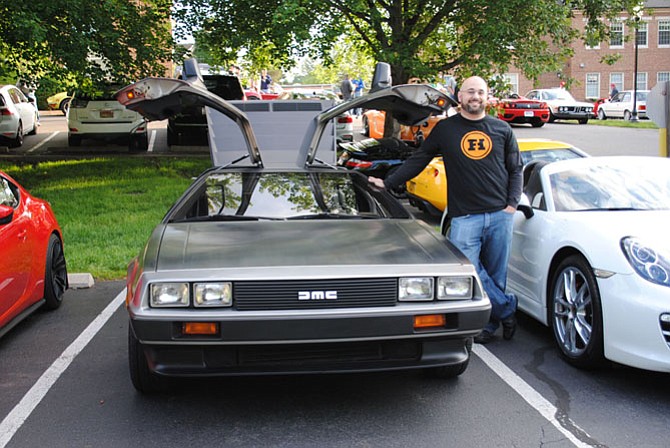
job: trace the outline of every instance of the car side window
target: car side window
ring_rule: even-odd
[[[14,191],[11,184],[4,178],[0,178],[0,204],[16,208],[19,202],[18,199],[18,193]]]

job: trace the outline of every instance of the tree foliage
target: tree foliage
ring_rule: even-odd
[[[94,83],[105,80],[129,81],[153,74],[165,75],[165,62],[173,59],[173,44],[169,19],[172,5],[171,0],[103,0],[96,2],[85,0],[36,0],[29,2],[18,2],[14,0],[0,0],[0,77],[8,78],[14,76],[37,80],[45,76],[56,78],[73,77],[80,82]]]
[[[542,73],[559,69],[571,51],[570,44],[580,38],[591,42],[603,40],[608,32],[607,23],[601,20],[633,9],[637,0],[576,0],[569,2],[550,0],[261,0],[184,0],[184,6],[177,11],[178,20],[187,29],[197,29],[200,38],[224,59],[234,57],[240,49],[264,48],[273,61],[289,61],[297,55],[309,54],[328,60],[333,43],[347,35],[350,46],[365,52],[375,60],[391,63],[394,83],[404,83],[411,77],[428,78],[440,71],[452,71],[461,77],[473,74],[489,77],[494,74],[505,72],[514,63],[529,79],[535,79]],[[571,19],[575,9],[583,10],[586,20],[586,31],[582,33],[572,28]]]

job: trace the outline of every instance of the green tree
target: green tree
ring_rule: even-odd
[[[37,81],[47,75],[52,78],[64,78],[72,75],[80,82],[96,83],[105,80],[124,82],[131,81],[147,75],[165,75],[165,62],[172,60],[174,44],[171,36],[170,17],[172,5],[171,0],[103,0],[99,2],[91,2],[87,0],[37,0],[30,2],[18,2],[11,0],[0,0],[0,78],[23,77]]]
[[[570,52],[570,43],[579,38],[593,42],[603,40],[607,32],[607,25],[599,19],[619,15],[622,10],[632,11],[638,0],[574,0],[570,2],[550,0],[264,0],[183,0],[183,7],[177,9],[176,16],[185,30],[195,27],[213,50],[233,55],[241,49],[263,46],[274,61],[288,62],[297,55],[310,54],[326,60],[332,59],[330,49],[344,35],[351,47],[363,51],[375,60],[390,62],[394,84],[406,82],[410,77],[430,78],[440,71],[453,71],[460,77],[475,74],[488,77],[505,71],[514,63],[531,79],[535,79],[542,73],[559,69]],[[586,32],[581,35],[571,26],[572,8],[583,10],[587,19]]]

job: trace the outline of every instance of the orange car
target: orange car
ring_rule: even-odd
[[[437,122],[445,118],[446,115],[430,116],[426,122],[418,126],[410,126],[400,125],[400,139],[406,142],[419,143],[426,138]],[[364,131],[364,136],[372,138],[382,138],[384,133],[385,112],[371,109],[364,112],[362,119]]]

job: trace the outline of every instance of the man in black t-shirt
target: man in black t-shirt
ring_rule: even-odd
[[[470,77],[462,83],[458,96],[461,106],[461,113],[441,121],[435,126],[418,151],[404,163],[400,169],[385,179],[369,178],[370,182],[381,188],[393,188],[418,175],[435,156],[443,156],[447,179],[448,215],[451,221],[449,240],[462,251],[475,266],[492,304],[492,311],[489,323],[474,341],[480,343],[491,342],[498,327],[502,322],[504,339],[512,339],[516,328],[516,297],[505,293],[507,271],[512,235],[512,218],[520,199],[522,187],[522,164],[517,143],[511,127],[505,122],[486,114],[488,91],[487,83],[481,77]]]

